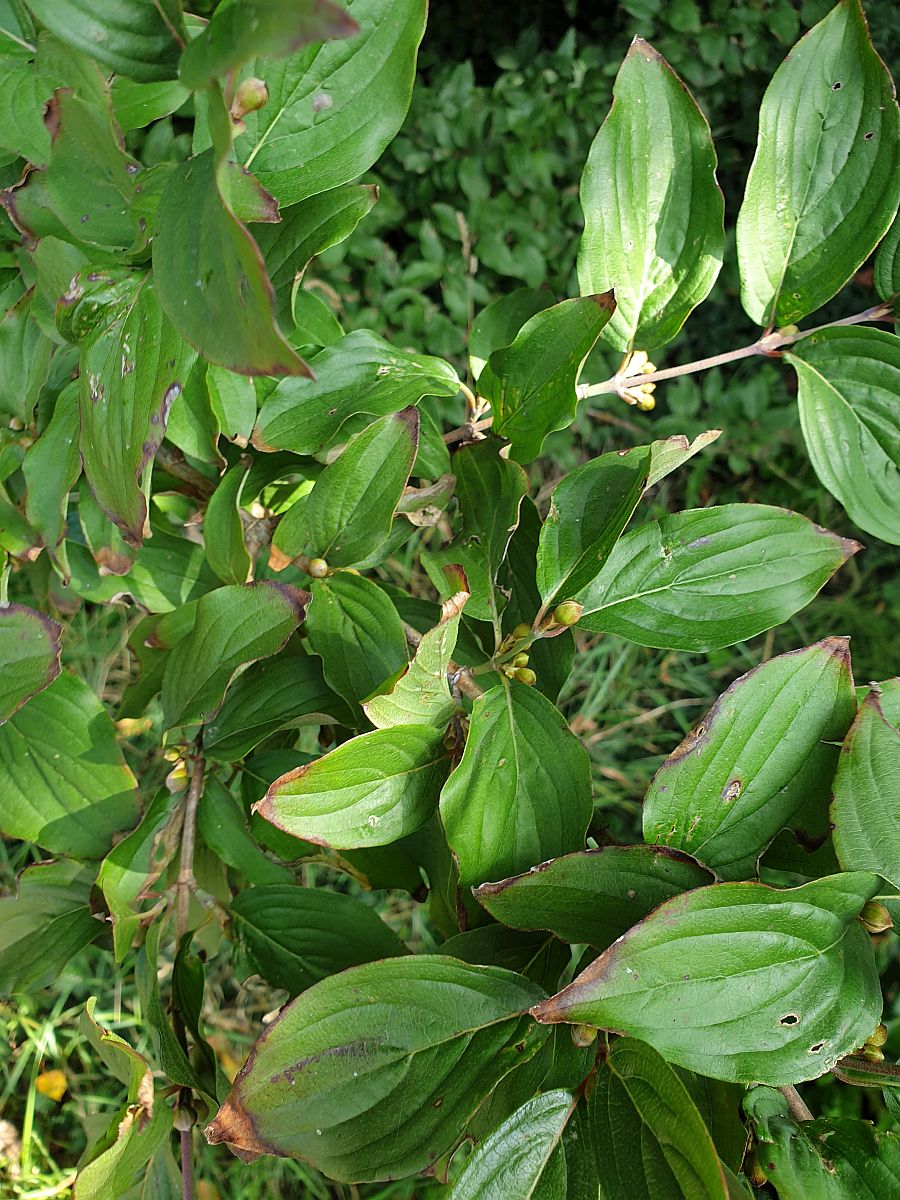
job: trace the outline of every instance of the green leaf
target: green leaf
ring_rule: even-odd
[[[536,582],[537,555],[542,524],[536,505],[527,495],[520,504],[518,525],[510,541],[504,566],[499,576],[499,588],[504,595],[510,594],[503,612],[503,633],[510,634],[518,624],[531,625],[541,605],[541,599]],[[528,648],[529,664],[537,676],[536,688],[554,702],[571,673],[575,651],[572,631],[558,631],[552,639],[538,639]],[[473,660],[479,663],[483,655]]]
[[[352,566],[369,558],[388,539],[395,511],[408,481],[416,453],[419,423],[417,409],[412,407],[380,418],[351,438],[338,458],[328,465],[316,481],[304,505],[308,555],[327,559],[330,566]]]
[[[870,939],[856,918],[864,903],[878,890],[877,878],[864,872],[823,878],[794,889],[780,891],[759,883],[724,883],[696,889],[665,902],[597,958],[565,990],[532,1010],[538,1021],[586,1023],[636,1036],[652,1045],[669,1061],[715,1079],[782,1085],[819,1077],[868,1037],[880,1019],[882,998]]]
[[[520,288],[495,300],[480,312],[473,322],[469,337],[469,361],[474,379],[478,380],[491,354],[511,344],[520,330],[531,317],[544,310],[553,306],[554,300],[551,291]]]
[[[245,227],[232,212],[221,191],[212,151],[184,162],[172,172],[158,205],[153,242],[153,266],[160,303],[176,330],[210,362],[245,375],[310,375],[309,369],[286,342],[275,321],[274,293],[258,247]]]
[[[95,1018],[96,997],[90,996],[79,1021],[79,1031],[98,1054],[109,1073],[127,1088],[126,1103],[131,1105],[137,1102],[146,1103],[153,1095],[153,1078],[146,1059],[126,1041],[118,1035],[102,1026]]]
[[[137,251],[147,244],[148,233],[139,202],[144,181],[142,165],[123,150],[121,134],[115,122],[107,95],[83,97],[66,88],[57,90],[49,108],[55,132],[50,160],[45,171],[36,172],[9,198],[16,224],[36,236],[50,233],[82,246],[119,251]],[[90,187],[85,187],[85,178],[90,179]]]
[[[385,592],[365,577],[340,571],[324,579],[313,580],[310,586],[312,598],[307,619],[307,631],[310,647],[321,658],[326,682],[356,711],[360,701],[368,698],[407,665],[406,639],[400,618]]]
[[[892,225],[878,249],[874,262],[873,281],[877,293],[885,301],[892,300],[900,291],[900,213],[895,217]]]
[[[250,834],[243,809],[221,781],[210,774],[206,780],[197,816],[197,831],[205,845],[224,863],[245,877],[252,885],[261,887],[293,883],[293,872],[269,859]]]
[[[164,787],[158,792],[137,828],[120,841],[102,861],[96,884],[101,889],[111,916],[115,957],[117,962],[123,961],[141,924],[145,896],[173,858],[179,846],[180,826],[173,818],[177,798]]]
[[[72,576],[70,585],[75,593],[98,603],[107,602],[124,593],[130,594],[139,603],[152,612],[167,612],[193,600],[217,587],[219,582],[208,566],[202,546],[155,526],[152,537],[142,545],[129,571],[122,577],[100,577],[87,549],[78,543],[69,541],[66,545]]]
[[[316,455],[334,442],[347,419],[360,413],[380,417],[415,404],[424,396],[453,396],[459,391],[459,379],[453,367],[444,360],[396,349],[369,331],[359,330],[347,335],[315,356],[315,380],[292,378],[281,381],[262,406],[252,442],[260,450],[286,449],[302,455]]]
[[[239,675],[227,692],[221,708],[206,727],[204,733],[204,752],[207,757],[223,762],[236,762],[242,759],[264,739],[281,729],[307,724],[354,723],[344,701],[334,694],[325,683],[320,660],[313,655],[284,653],[279,656],[254,663]]]
[[[526,463],[538,456],[547,434],[568,426],[574,418],[577,404],[576,386],[582,366],[615,308],[615,301],[611,292],[563,301],[534,315],[522,327],[511,344],[492,353],[478,379],[478,393],[491,402],[493,413],[492,431],[512,442],[511,455],[515,460]]]
[[[203,523],[203,534],[207,561],[220,579],[228,584],[243,584],[247,582],[251,569],[251,559],[244,542],[243,527],[240,514],[240,497],[249,468],[249,464],[241,464],[230,469],[224,476],[208,501]]]
[[[678,852],[655,846],[611,846],[598,850],[582,850],[532,867],[529,871],[495,883],[486,883],[474,889],[476,900],[497,920],[516,929],[546,929],[566,942],[606,948],[660,904],[678,894],[711,883],[713,876],[692,859]]]
[[[0,411],[15,417],[25,425],[30,425],[39,394],[47,379],[53,347],[32,316],[34,297],[32,292],[26,292],[4,315],[0,323]]]
[[[206,386],[208,390],[209,402],[220,431],[227,439],[242,447],[247,445],[257,417],[257,398],[253,380],[244,376],[211,364],[206,373]]]
[[[471,1116],[500,1079],[535,1052],[541,1041],[537,1027],[524,1021],[521,1014],[541,993],[533,983],[499,968],[471,966],[446,957],[423,955],[390,959],[353,968],[319,982],[286,1007],[268,1027],[214,1122],[205,1131],[210,1143],[227,1142],[239,1150],[302,1158],[338,1181],[361,1181],[403,1177],[425,1169],[454,1144]]]
[[[387,845],[419,828],[433,813],[449,765],[440,732],[423,725],[401,725],[365,733],[338,746],[323,757],[300,767],[274,782],[264,798],[253,807],[264,818],[291,835],[313,843],[339,849]]]
[[[619,351],[650,350],[672,340],[694,308],[707,297],[720,271],[724,249],[724,202],[715,177],[717,161],[708,123],[685,86],[663,57],[645,40],[635,37],[615,81],[613,105],[590,150],[581,182],[580,197],[586,223],[578,254],[578,278],[582,295],[615,289],[616,309],[604,332],[604,339]]]
[[[257,243],[265,259],[268,273],[276,293],[278,318],[283,324],[292,319],[292,294],[296,280],[303,275],[311,259],[332,246],[344,241],[373,207],[378,197],[378,188],[373,185],[347,184],[311,197],[285,210],[280,222],[259,229],[256,234]],[[305,337],[303,322],[297,321],[300,339]]]
[[[167,664],[163,678],[161,697],[166,727],[206,720],[218,710],[233,676],[240,666],[274,655],[281,649],[304,617],[310,595],[292,586],[264,581],[245,585],[221,587],[198,600],[194,628],[177,645]]]
[[[20,992],[29,992],[52,985],[77,953],[98,938],[103,933],[103,925],[93,914],[88,905],[92,875],[68,860],[54,863],[39,863],[26,867],[18,877],[16,897],[0,897],[0,992],[5,996]]]
[[[651,450],[647,447],[638,447],[629,451],[607,453],[591,460],[564,477],[551,494],[549,511],[541,532],[537,560],[537,583],[544,606],[575,596],[595,579],[634,511],[646,485],[651,463]]]
[[[116,75],[110,83],[110,95],[116,120],[123,133],[145,127],[179,110],[189,98],[190,92],[175,80],[155,82],[135,82],[121,75]]]
[[[45,26],[65,43],[91,56],[112,72],[145,82],[175,78],[184,37],[184,28],[180,4],[175,0],[161,0],[157,3],[147,3],[143,0],[105,0],[101,7],[87,0],[27,0],[28,6]]]
[[[452,1200],[528,1200],[533,1196],[544,1200],[565,1200],[565,1161],[558,1155],[563,1131],[574,1107],[573,1097],[562,1089],[539,1095],[521,1106],[478,1146],[452,1190]]]
[[[154,1046],[156,1063],[170,1082],[208,1094],[200,1077],[191,1062],[183,1046],[176,1036],[161,997],[157,967],[162,924],[159,920],[148,928],[144,943],[138,951],[135,968],[135,980],[143,1018],[147,1024]]]
[[[80,1198],[84,1200],[117,1200],[132,1188],[139,1176],[154,1155],[165,1143],[172,1128],[173,1112],[165,1103],[159,1102],[152,1107],[152,1115],[148,1118],[142,1107],[127,1110],[117,1128],[115,1143],[79,1171],[76,1184]]]
[[[121,754],[112,723],[89,685],[73,675],[64,672],[45,690],[32,698],[0,728],[0,765],[5,782],[0,799],[0,827],[7,836],[34,842],[49,851],[81,859],[99,859],[107,853],[115,836],[133,827],[139,813],[136,783]]]
[[[441,793],[440,812],[447,839],[459,863],[461,886],[466,887],[494,879],[502,879],[555,856],[582,848],[592,809],[589,756],[554,705],[539,693],[521,684],[503,682],[474,701],[468,737],[461,761]]]
[[[444,730],[458,708],[450,692],[447,674],[455,647],[459,629],[458,614],[425,633],[407,670],[389,693],[377,696],[362,705],[367,717],[378,729],[407,724],[416,724]]]
[[[777,656],[735,680],[710,711],[661,766],[651,782],[643,806],[643,839],[685,850],[716,872],[720,879],[742,880],[754,873],[761,853],[803,806],[820,802],[828,795],[839,755],[836,745],[845,735],[856,713],[848,638],[829,638],[810,647]]]
[[[468,614],[479,620],[497,620],[500,602],[495,585],[518,521],[519,509],[528,487],[527,476],[519,465],[500,455],[500,446],[496,439],[488,438],[458,450],[451,459],[456,478],[456,492],[462,515],[462,529],[454,541],[442,551],[423,553],[422,560],[440,594],[449,597],[457,586],[443,574],[444,565],[460,563],[466,572],[471,593],[467,606]]]
[[[870,1122],[837,1117],[831,1120],[794,1121],[783,1095],[769,1088],[758,1087],[751,1090],[744,1101],[745,1110],[751,1120],[757,1140],[757,1158],[782,1200],[882,1200],[897,1193],[900,1188],[900,1134],[875,1129]]]
[[[38,533],[51,558],[66,567],[64,551],[59,549],[65,533],[69,491],[77,480],[81,470],[79,447],[79,384],[74,381],[64,388],[57,399],[50,422],[26,453],[22,468],[26,484],[25,511],[27,520]]]
[[[322,889],[289,885],[250,888],[238,894],[232,904],[232,919],[235,933],[257,972],[275,987],[284,988],[294,997],[320,980],[354,965],[408,954],[406,947],[372,908],[347,895]]]
[[[676,435],[651,443],[651,463],[649,475],[646,484],[647,489],[653,487],[669,474],[680,467],[698,452],[718,439],[723,431],[714,429],[700,434],[691,441],[685,435]]]
[[[81,454],[85,475],[101,508],[115,523],[130,546],[141,545],[147,520],[146,473],[164,437],[169,407],[182,388],[193,364],[194,354],[179,337],[161,310],[152,280],[147,275],[114,322],[83,345],[80,363]]]
[[[359,31],[356,22],[330,0],[242,0],[218,6],[209,23],[187,47],[181,59],[179,75],[186,87],[197,90],[226,75],[254,57],[279,58],[288,55],[309,43],[352,36]]]
[[[763,326],[791,324],[818,308],[838,292],[877,245],[894,219],[900,194],[898,160],[898,112],[891,77],[872,46],[859,0],[844,0],[794,46],[768,86],[760,111],[759,140],[736,225],[743,307],[752,320]]]
[[[3,84],[0,94],[0,146],[35,165],[46,165],[51,153],[51,136],[43,118],[44,107],[53,95],[53,85],[37,71],[31,63],[15,63],[5,57]]]
[[[879,689],[875,686],[866,696],[844,742],[834,783],[833,800],[830,813],[834,844],[838,859],[844,869],[874,871],[896,887],[900,887],[900,731],[886,719],[880,703]]]
[[[631,1037],[615,1040],[597,1072],[595,1086],[588,1102],[587,1116],[591,1145],[604,1200],[652,1200],[664,1196],[669,1200],[727,1200],[727,1186],[711,1136],[684,1083],[652,1046]]]
[[[0,606],[0,726],[20,709],[29,699],[49,686],[59,676],[62,628],[59,623],[27,606],[9,603]]]
[[[761,504],[732,504],[676,513],[647,524],[624,536],[615,546],[598,578],[577,598],[585,607],[581,628],[612,633],[642,645],[698,652],[724,647],[764,631],[784,621],[808,603],[843,562],[860,548],[859,544],[824,530],[794,512]]]
[[[314,292],[300,287],[298,279],[292,289],[291,300],[291,317],[298,331],[293,335],[308,345],[324,347],[333,345],[344,336],[344,331],[332,309],[326,301]]]
[[[330,42],[302,50],[285,61],[257,63],[253,72],[266,80],[270,97],[264,108],[243,118],[247,132],[236,140],[236,151],[284,207],[358,178],[373,165],[401,127],[410,102],[418,46],[425,28],[426,0],[393,0],[388,17],[382,0],[350,0],[345,6],[361,31],[349,41]]]
[[[786,356],[798,374],[798,399],[802,430],[812,464],[821,483],[837,498],[860,529],[900,546],[900,418],[897,399],[900,394],[900,342],[894,334],[868,328],[831,328],[804,339]]]

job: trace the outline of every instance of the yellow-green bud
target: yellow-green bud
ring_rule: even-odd
[[[571,1026],[571,1034],[574,1045],[579,1048],[585,1048],[589,1046],[596,1040],[598,1032],[596,1027],[584,1024]]]
[[[878,1025],[871,1035],[866,1039],[867,1044],[879,1047],[884,1045],[888,1036],[888,1029],[883,1023]]]
[[[533,686],[536,682],[537,677],[535,673],[532,669],[525,667],[520,667],[515,670],[514,678],[527,686]]]
[[[580,620],[583,614],[583,605],[574,600],[568,600],[558,604],[554,611],[553,616],[556,623],[565,626],[573,626]]]
[[[268,101],[269,97],[268,88],[263,80],[253,77],[247,77],[237,88],[231,108],[231,114],[234,120],[239,120],[248,113],[261,109]]]
[[[874,901],[868,901],[863,907],[859,917],[864,928],[871,934],[880,933],[893,928],[893,921],[887,908],[881,903]]]
[[[509,637],[514,641],[519,641],[531,635],[532,631],[531,626],[525,623],[520,623],[515,627]]]
[[[511,661],[512,667],[526,667],[529,662],[529,654],[523,651],[515,655]]]
[[[871,1044],[867,1042],[863,1047],[861,1051],[861,1056],[868,1061],[875,1063],[884,1061],[884,1055],[880,1047]]]
[[[308,563],[307,572],[312,578],[323,578],[327,576],[329,572],[329,567],[327,561],[322,558],[314,558]]]

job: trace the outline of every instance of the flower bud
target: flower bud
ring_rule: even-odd
[[[884,1045],[888,1036],[888,1029],[883,1023],[878,1025],[871,1035],[866,1039],[866,1043],[873,1046],[880,1047]]]
[[[531,626],[525,623],[519,623],[512,631],[510,635],[511,640],[518,641],[530,636],[532,632]]]
[[[868,901],[863,907],[859,917],[864,928],[871,934],[881,933],[894,927],[890,913],[884,905],[875,901]]]
[[[527,686],[533,686],[536,682],[536,674],[532,669],[525,667],[520,667],[515,670],[514,678],[521,683]]]
[[[520,667],[526,667],[529,662],[529,655],[524,651],[515,655],[511,662],[512,666],[517,668]]]
[[[253,77],[247,77],[238,87],[231,106],[231,116],[236,121],[241,120],[246,114],[261,109],[268,101],[269,97],[268,88],[263,80]]]
[[[875,1063],[884,1061],[884,1054],[880,1047],[871,1044],[867,1042],[862,1048],[861,1052],[861,1056],[868,1061]]]
[[[579,1048],[585,1048],[589,1046],[596,1040],[598,1032],[597,1028],[590,1025],[581,1024],[572,1026],[570,1030],[574,1045]]]
[[[553,615],[555,622],[564,626],[573,626],[580,620],[583,614],[583,605],[574,600],[568,600],[559,604],[555,609]]]
[[[326,560],[322,558],[314,558],[308,563],[307,572],[312,578],[323,578],[327,576],[329,572],[329,567]]]

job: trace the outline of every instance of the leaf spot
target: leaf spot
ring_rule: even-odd
[[[734,779],[728,783],[721,793],[724,803],[731,803],[739,797],[742,789],[742,784],[740,780]]]

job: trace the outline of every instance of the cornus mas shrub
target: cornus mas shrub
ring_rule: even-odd
[[[478,313],[469,335],[470,373],[360,330],[346,335],[320,293],[303,287],[309,260],[350,234],[378,197],[353,181],[372,165],[405,117],[426,10],[422,0],[223,3],[203,22],[172,1],[30,0],[5,7],[0,132],[5,164],[1,402],[10,419],[0,453],[0,541],[7,558],[0,615],[0,822],[6,835],[36,848],[1,916],[0,985],[5,993],[48,987],[71,956],[96,941],[133,975],[156,1054],[147,1059],[85,1009],[82,1028],[126,1096],[109,1129],[83,1155],[77,1196],[191,1194],[195,1126],[242,1157],[293,1155],[341,1182],[382,1181],[429,1171],[442,1179],[458,1146],[473,1145],[453,1197],[734,1198],[763,1183],[780,1198],[900,1196],[898,1138],[857,1118],[815,1119],[795,1086],[828,1073],[900,1113],[900,1070],[885,1057],[881,973],[897,975],[891,920],[900,907],[900,681],[855,687],[847,639],[837,635],[771,659],[735,680],[655,775],[644,800],[642,844],[607,845],[593,815],[588,755],[556,706],[582,629],[674,651],[713,651],[772,628],[804,607],[859,546],[784,508],[734,503],[645,518],[645,493],[716,437],[672,438],[586,461],[539,502],[527,469],[584,398],[609,393],[649,409],[656,381],[753,356],[777,358],[796,375],[804,435],[817,474],[866,536],[900,544],[900,350],[890,322],[899,283],[897,103],[857,2],[843,0],[791,50],[767,91],[736,234],[744,310],[761,331],[751,345],[657,372],[647,356],[671,340],[716,283],[725,243],[711,132],[689,92],[649,43],[633,42],[581,181],[580,297],[519,291]],[[230,1085],[203,1030],[205,973],[229,956],[293,998],[264,1029]],[[113,713],[75,670],[61,669],[66,617],[79,604],[128,604],[136,674]],[[339,884],[343,875],[425,906],[439,954],[413,954],[386,923]],[[120,747],[124,731],[146,715],[173,766],[165,786],[142,795]],[[873,302],[866,311],[801,330],[796,325],[834,298],[875,249]],[[192,145],[186,162],[143,163],[155,122],[173,114]],[[608,383],[579,386],[579,368],[599,338],[623,355]],[[335,888],[301,886],[306,863],[329,866]]]

